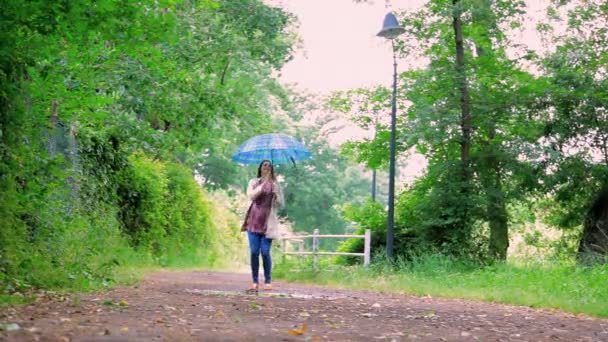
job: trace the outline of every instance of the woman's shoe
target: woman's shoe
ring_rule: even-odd
[[[264,290],[267,291],[271,291],[272,289],[272,285],[270,283],[266,283],[265,285],[264,283]]]
[[[249,288],[245,291],[250,294],[253,293],[257,293],[258,291],[258,284],[256,283],[252,283],[254,284],[251,284]]]

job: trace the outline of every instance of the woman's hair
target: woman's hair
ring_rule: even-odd
[[[261,170],[262,166],[265,162],[269,163],[271,175],[271,179],[276,180],[274,173],[274,168],[272,162],[269,160],[262,160],[260,164],[259,165],[257,173],[257,178],[261,178]]]

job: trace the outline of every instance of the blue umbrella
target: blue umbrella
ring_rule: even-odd
[[[231,157],[234,161],[245,164],[258,164],[263,160],[269,160],[274,164],[281,164],[309,159],[311,154],[304,145],[289,135],[278,133],[272,133],[257,136],[250,138],[241,145],[236,153]]]

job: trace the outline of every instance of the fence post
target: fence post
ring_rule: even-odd
[[[319,245],[319,238],[316,236],[319,235],[319,229],[314,229],[313,236],[312,247],[313,251],[313,267],[316,271],[317,269],[318,261],[318,257],[317,253]]]
[[[300,241],[296,242],[298,243],[298,249],[300,253],[303,253],[305,251],[304,246],[305,248],[304,243],[304,241]],[[301,257],[303,256],[302,254]]]
[[[371,241],[371,230],[366,228],[365,232],[364,243],[364,266],[369,266],[370,262]]]
[[[282,238],[281,239],[280,241],[282,254],[281,260],[283,264],[284,263],[286,259],[286,254],[285,254],[287,250],[287,240]]]

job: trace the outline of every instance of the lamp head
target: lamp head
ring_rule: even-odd
[[[397,19],[393,13],[389,12],[385,16],[382,29],[377,35],[378,36],[389,39],[393,39],[405,32],[405,30],[399,23]]]

